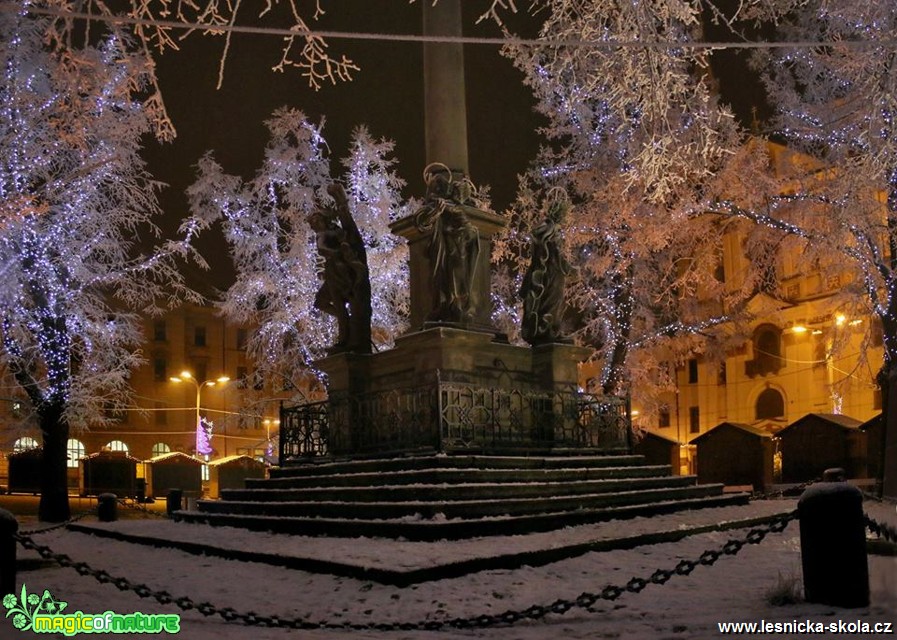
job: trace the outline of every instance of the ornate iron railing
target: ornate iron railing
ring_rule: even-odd
[[[287,460],[325,455],[327,451],[328,429],[329,422],[328,418],[329,404],[326,400],[312,403],[307,403],[288,408],[281,406],[280,411],[280,424],[278,457],[279,465]]]
[[[512,450],[546,450],[566,448],[586,448],[598,450],[628,449],[630,445],[630,423],[627,399],[583,393],[573,389],[548,391],[485,386],[475,384],[437,380],[431,384],[360,394],[332,395],[328,401],[281,409],[280,444],[280,464],[292,459],[325,454],[358,454],[430,448],[446,452]]]
[[[443,449],[570,448],[620,449],[629,447],[629,421],[626,399],[605,397],[582,393],[574,390],[535,391],[488,387],[454,383],[439,383],[440,442]]]

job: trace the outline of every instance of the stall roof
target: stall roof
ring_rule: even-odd
[[[156,456],[145,461],[145,462],[153,464],[159,463],[170,462],[177,460],[189,461],[198,465],[204,464],[204,461],[179,451],[173,451]]]
[[[764,438],[770,438],[772,437],[770,433],[758,427],[743,423],[731,422],[722,422],[704,433],[696,437],[689,442],[694,444],[711,434],[718,429],[726,427],[731,427],[745,432],[753,436]]]
[[[842,414],[820,413],[809,413],[793,422],[779,432],[779,436],[805,422],[812,419],[820,420],[828,423],[845,430],[855,431],[863,424],[858,420]]]
[[[242,460],[250,461],[261,465],[268,466],[267,463],[260,461],[257,459],[244,454],[237,455],[233,455],[217,459],[208,463],[210,467],[224,465]]]

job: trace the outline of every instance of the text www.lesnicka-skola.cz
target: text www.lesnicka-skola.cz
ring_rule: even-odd
[[[895,634],[894,624],[890,622],[866,622],[861,620],[847,621],[842,620],[827,622],[820,622],[808,620],[778,621],[771,621],[761,620],[757,622],[723,622],[717,623],[720,634],[780,634],[784,633],[827,634],[865,634],[874,635]]]

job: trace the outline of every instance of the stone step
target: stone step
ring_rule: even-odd
[[[178,511],[174,515],[177,520],[221,526],[231,526],[253,530],[304,536],[369,537],[402,538],[415,541],[434,541],[444,539],[460,539],[485,536],[510,535],[558,529],[563,527],[640,516],[645,517],[689,509],[746,504],[749,498],[748,494],[727,494],[659,502],[652,502],[600,508],[586,508],[563,512],[474,519],[434,520],[390,520],[289,517],[212,513],[201,511]]]
[[[394,502],[298,501],[265,502],[249,501],[198,501],[197,508],[200,512],[299,518],[336,518],[369,520],[411,518],[436,519],[470,519],[503,516],[515,516],[548,513],[559,513],[584,509],[598,509],[617,506],[690,499],[720,495],[723,485],[701,485],[685,487],[670,487],[606,493],[575,495],[554,495],[532,498],[456,500],[452,501],[427,500]]]
[[[542,456],[506,455],[421,455],[405,457],[340,461],[326,458],[311,458],[307,461],[294,461],[282,467],[271,469],[270,477],[276,478],[397,471],[406,471],[426,469],[553,469],[569,467],[588,468],[635,466],[644,464],[644,456],[623,453],[607,455],[573,454],[576,450],[562,450],[563,455]]]
[[[369,485],[324,486],[279,488],[264,484],[254,483],[251,488],[221,490],[221,499],[227,501],[256,501],[261,502],[284,501],[330,501],[359,502],[438,501],[469,500],[473,498],[494,499],[506,499],[528,497],[546,497],[558,495],[577,495],[687,486],[696,484],[696,476],[657,476],[642,477],[535,482],[469,483],[450,484],[446,483]]]
[[[619,478],[670,476],[669,465],[642,465],[638,466],[617,466],[569,468],[495,469],[474,467],[470,468],[425,468],[421,469],[369,471],[354,473],[337,471],[308,477],[296,476],[276,476],[267,478],[246,479],[246,487],[254,489],[282,489],[312,487],[338,487],[392,485],[470,484],[475,483],[565,482]]]

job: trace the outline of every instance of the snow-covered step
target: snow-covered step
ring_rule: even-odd
[[[749,500],[746,494],[729,494],[592,509],[581,509],[565,512],[510,516],[487,517],[474,519],[448,519],[438,518],[427,520],[416,516],[402,519],[367,519],[287,517],[212,513],[196,511],[182,511],[174,513],[178,520],[221,526],[232,526],[252,530],[304,536],[365,537],[402,538],[417,541],[453,540],[484,536],[512,535],[557,529],[565,527],[616,519],[664,514],[683,510],[742,504]]]
[[[200,512],[287,517],[308,517],[366,519],[396,519],[409,517],[463,519],[545,513],[558,513],[582,509],[596,509],[608,507],[708,497],[720,494],[720,487],[715,484],[683,487],[670,487],[606,493],[575,495],[555,495],[531,498],[500,498],[472,496],[467,500],[440,501],[427,499],[385,502],[284,501],[272,502],[244,501],[198,501],[197,508]]]
[[[294,461],[283,467],[270,470],[272,478],[396,471],[410,471],[420,469],[488,469],[492,470],[509,469],[517,470],[528,469],[589,468],[633,466],[644,465],[644,457],[625,453],[608,455],[588,454],[589,450],[584,450],[579,455],[530,456],[520,455],[512,456],[488,455],[427,455],[336,461],[325,458],[312,458],[302,461]]]
[[[527,481],[522,479],[516,482],[490,482],[394,484],[366,484],[359,479],[353,484],[322,486],[300,487],[290,486],[283,488],[277,483],[253,483],[244,489],[226,489],[221,491],[221,499],[227,501],[351,501],[355,502],[429,500],[468,500],[480,496],[498,499],[553,496],[559,494],[569,495],[631,491],[663,487],[693,486],[696,482],[695,476],[679,476],[660,475],[656,476],[601,479]]]
[[[269,479],[248,479],[244,489],[222,490],[222,500],[198,502],[195,510],[178,514],[181,519],[308,535],[405,537],[419,540],[538,531],[618,517],[622,514],[643,515],[746,501],[746,495],[723,495],[722,485],[697,485],[695,476],[673,476],[668,465],[645,465],[642,456],[622,455],[507,456],[464,455],[452,456],[434,454],[391,459],[320,462],[275,471]]]
[[[661,477],[670,475],[670,467],[666,465],[641,465],[637,466],[613,466],[591,467],[495,469],[469,468],[431,468],[403,469],[357,472],[339,471],[311,476],[288,476],[274,475],[269,478],[246,479],[246,488],[291,488],[333,486],[364,486],[409,484],[418,485],[428,484],[471,483],[566,482],[616,478]]]

